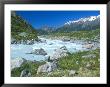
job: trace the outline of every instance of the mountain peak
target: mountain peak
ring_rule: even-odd
[[[93,21],[97,19],[98,18],[100,18],[100,15],[96,16],[92,16],[85,18],[81,18],[77,20],[73,21],[69,21],[64,24],[65,25],[70,25],[72,23],[84,22],[89,21]]]

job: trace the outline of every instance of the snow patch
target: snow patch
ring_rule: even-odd
[[[64,24],[65,25],[69,25],[73,23],[84,22],[89,21],[93,21],[97,19],[98,18],[100,18],[100,15],[96,16],[92,16],[85,18],[81,18],[77,20],[73,21],[69,21]]]

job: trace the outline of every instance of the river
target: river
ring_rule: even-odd
[[[11,44],[11,58],[18,58],[16,57],[24,58],[24,59],[33,61],[34,60],[39,61],[48,59],[47,58],[47,56],[49,56],[53,55],[53,54],[55,50],[56,49],[57,49],[63,46],[66,46],[69,52],[72,53],[79,51],[82,51],[87,49],[83,48],[81,43],[73,43],[69,41],[66,42],[61,40],[54,40],[43,38],[39,38],[44,41],[46,41],[42,43],[38,42],[34,43],[36,44],[30,45],[16,44]],[[47,55],[46,56],[40,55],[31,54],[27,54],[25,53],[30,53],[30,52],[35,49],[39,49],[42,48],[47,52]]]

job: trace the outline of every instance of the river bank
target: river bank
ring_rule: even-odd
[[[26,70],[28,70],[27,77],[33,76],[67,76],[71,76],[70,74],[74,72],[74,73],[77,77],[76,73],[80,71],[81,69],[81,67],[85,69],[88,67],[93,67],[94,65],[98,68],[99,67],[96,63],[100,64],[99,63],[99,43],[95,42],[85,42],[82,40],[73,40],[75,41],[68,40],[56,39],[47,38],[43,36],[39,36],[40,42],[35,42],[35,43],[31,45],[21,44],[11,44],[11,66],[12,76],[19,76],[23,77],[23,73],[26,73]],[[61,72],[63,69],[64,71],[61,75]],[[33,69],[32,71],[30,67],[33,67]],[[17,71],[20,74],[16,74]],[[82,70],[80,73],[83,72]],[[96,62],[95,63],[95,64],[92,63]],[[57,73],[59,72],[60,74]],[[73,74],[72,76],[74,76]],[[88,69],[87,70],[88,72]],[[65,73],[67,74],[64,74]],[[26,75],[25,76],[26,78]]]

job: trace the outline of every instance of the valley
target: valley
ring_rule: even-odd
[[[14,77],[86,77],[99,77],[100,75],[100,16],[93,16],[86,18],[82,18],[76,21],[70,21],[64,24],[64,26],[57,28],[59,29],[52,30],[47,28],[46,30],[42,29],[37,30],[33,28],[30,24],[26,22],[20,17],[13,13],[12,15],[12,19],[11,44],[11,76]]]

